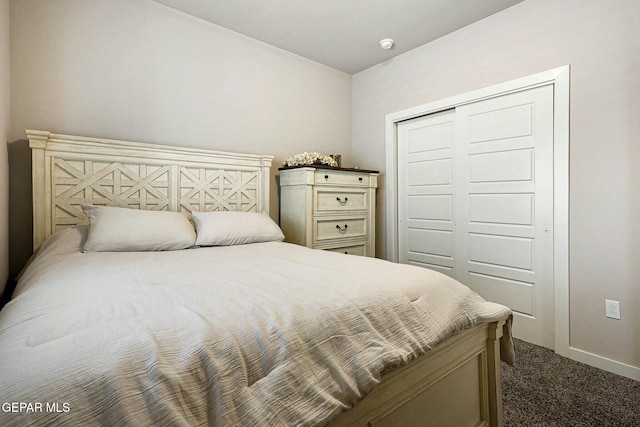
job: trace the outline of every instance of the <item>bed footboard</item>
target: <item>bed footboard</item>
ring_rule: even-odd
[[[505,321],[482,324],[458,334],[408,365],[394,370],[383,376],[382,382],[352,409],[341,414],[328,425],[332,427],[353,426],[399,426],[414,425],[443,427],[478,426],[502,426],[502,398],[500,364],[500,341]]]

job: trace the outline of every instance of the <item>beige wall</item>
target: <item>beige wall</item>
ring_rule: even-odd
[[[637,0],[618,0],[607,2],[596,0],[527,0],[522,3],[440,39],[355,75],[353,79],[353,159],[363,167],[385,169],[385,114],[565,65],[571,64],[570,173],[570,343],[574,348],[640,368],[640,213],[640,39],[640,9]],[[379,190],[378,254],[386,254],[385,223],[385,190]],[[621,301],[622,321],[605,319],[604,298]]]
[[[278,218],[278,200],[275,172],[286,157],[304,151],[340,152],[348,164],[351,156],[351,76],[195,18],[148,0],[13,0],[12,5],[12,106],[11,141],[18,141],[12,155],[20,165],[12,169],[12,174],[23,174],[23,188],[12,185],[13,199],[21,211],[12,225],[12,249],[18,253],[12,260],[12,270],[19,268],[30,251],[28,201],[30,189],[28,181],[29,153],[23,142],[25,129],[49,130],[54,132],[254,153],[275,154],[270,208],[272,216]]]
[[[8,168],[9,170],[7,143],[9,139],[10,125],[10,23],[10,0],[0,0],[0,295],[1,297],[8,277],[9,263],[9,236],[8,231],[9,223],[8,200],[9,183]]]

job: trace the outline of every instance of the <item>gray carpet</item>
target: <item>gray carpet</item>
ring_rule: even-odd
[[[537,426],[598,426],[613,426],[636,427],[640,426],[640,382],[614,374],[556,355],[553,351],[515,339],[516,353],[516,363],[514,368],[502,362],[504,423],[506,427]]]

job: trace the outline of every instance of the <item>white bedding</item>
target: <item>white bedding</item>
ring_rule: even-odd
[[[13,299],[0,313],[0,426],[36,424],[180,425],[321,425],[352,406],[380,382],[381,372],[409,362],[457,331],[479,323],[500,320],[511,315],[507,307],[486,302],[458,282],[430,270],[373,259],[320,251],[280,242],[162,252],[111,253],[80,253],[84,227],[61,231],[48,240],[20,280]]]

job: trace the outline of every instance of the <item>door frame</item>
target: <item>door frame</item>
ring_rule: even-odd
[[[561,67],[425,104],[386,115],[385,121],[386,131],[386,177],[385,181],[386,205],[387,260],[398,262],[398,137],[397,127],[400,122],[479,101],[546,85],[553,85],[554,94],[553,167],[554,180],[553,187],[553,217],[554,231],[553,252],[554,322],[555,352],[564,356],[569,356],[570,350],[569,327],[569,117],[570,65]]]

